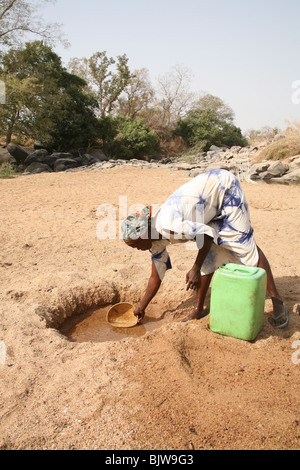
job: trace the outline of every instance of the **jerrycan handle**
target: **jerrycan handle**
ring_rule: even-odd
[[[243,276],[247,277],[255,275],[259,270],[257,267],[239,266],[241,265],[227,264],[229,265],[222,266],[219,268],[225,271],[233,273],[237,273]]]

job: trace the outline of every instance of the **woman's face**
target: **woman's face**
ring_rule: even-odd
[[[152,245],[152,241],[149,239],[141,239],[141,238],[139,239],[134,241],[126,242],[127,245],[133,248],[135,248],[142,251],[147,251],[151,249]]]

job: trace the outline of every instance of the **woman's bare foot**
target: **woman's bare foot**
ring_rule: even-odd
[[[181,322],[187,322],[192,320],[199,319],[203,318],[209,314],[209,310],[208,308],[200,309],[197,307],[195,307],[191,314],[184,318]]]

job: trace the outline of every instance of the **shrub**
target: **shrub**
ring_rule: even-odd
[[[108,142],[104,142],[104,149],[105,153],[113,158],[129,159],[134,158],[141,159],[147,155],[156,154],[160,148],[158,135],[155,132],[145,125],[144,121],[140,118],[132,119],[128,117],[118,116],[111,121],[111,127],[108,129],[112,136],[115,132],[115,138]]]
[[[16,175],[16,171],[14,167],[11,163],[7,162],[4,162],[0,167],[0,178],[3,179],[10,178],[14,178]]]

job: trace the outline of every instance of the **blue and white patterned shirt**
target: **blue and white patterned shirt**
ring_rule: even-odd
[[[213,238],[213,245],[202,267],[202,274],[212,273],[222,265],[232,262],[253,266],[258,264],[258,253],[253,234],[248,206],[244,193],[237,178],[230,172],[220,169],[215,169],[198,176],[176,190],[160,208],[155,218],[155,230],[163,236],[163,240],[158,240],[153,242],[151,251],[153,260],[160,278],[163,279],[166,271],[172,267],[166,247],[170,244],[191,241],[195,241],[198,249],[202,248],[205,234]]]

